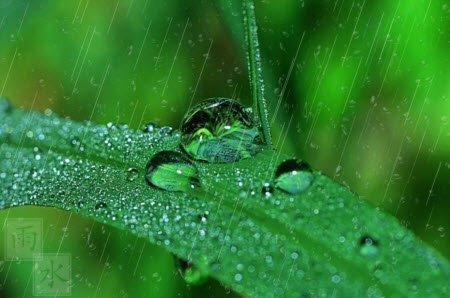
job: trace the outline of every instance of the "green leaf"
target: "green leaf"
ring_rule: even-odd
[[[277,189],[269,189],[269,195],[263,194],[263,183],[272,183],[279,164],[290,158],[267,148],[253,158],[230,164],[214,164],[192,162],[198,169],[201,191],[187,192],[170,192],[149,186],[145,178],[147,163],[156,153],[168,150],[180,152],[178,132],[160,136],[160,129],[152,133],[141,133],[119,125],[96,125],[89,122],[79,123],[57,117],[49,112],[45,114],[9,108],[2,104],[0,114],[0,166],[1,208],[26,205],[52,206],[71,211],[133,233],[166,248],[175,255],[194,264],[204,272],[248,296],[284,296],[288,297],[309,296],[399,296],[441,297],[450,295],[450,267],[447,261],[398,223],[396,219],[378,210],[319,172],[313,170],[313,182],[309,188],[297,195],[290,195]]]

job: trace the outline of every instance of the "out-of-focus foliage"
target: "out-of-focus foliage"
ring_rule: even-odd
[[[282,0],[255,1],[267,95],[272,117],[274,144],[279,150],[306,159],[316,168],[335,178],[383,209],[395,215],[419,236],[449,258],[450,246],[448,212],[450,208],[448,182],[450,178],[450,131],[448,120],[450,113],[450,5],[444,0],[369,1],[365,0],[307,1]],[[232,15],[221,15],[223,5],[207,1],[153,1],[145,0],[123,1],[89,1],[3,0],[0,7],[0,93],[9,97],[17,105],[40,110],[50,109],[77,120],[126,123],[135,129],[150,120],[177,127],[188,107],[204,98],[219,96],[234,98],[250,105],[249,90],[243,48],[230,23],[240,20]],[[105,248],[111,274],[117,282],[101,283],[101,289],[115,294],[126,282],[150,294],[154,286],[162,294],[178,293],[172,272],[164,273],[173,261],[158,248],[144,247],[149,258],[147,270],[165,275],[151,283],[152,273],[142,273],[148,282],[140,282],[127,271],[119,271],[118,266],[129,266],[123,252],[128,244],[137,241],[137,251],[144,244],[139,240],[122,241],[123,234],[108,228],[98,226],[112,235]],[[77,227],[90,228],[92,222],[72,216],[64,242],[72,253],[91,266],[92,278],[85,283],[99,282],[106,257],[99,262],[80,241]],[[28,209],[32,218],[48,212],[47,224],[57,233],[68,221],[60,211]],[[4,263],[2,278],[12,282],[19,289],[28,283],[17,267]],[[102,254],[103,248],[97,247],[92,254]],[[54,235],[55,251],[60,238]],[[186,287],[176,278],[177,286]]]

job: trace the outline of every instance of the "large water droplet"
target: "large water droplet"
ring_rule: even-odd
[[[295,195],[300,193],[304,191],[309,188],[314,179],[314,176],[310,167],[307,163],[294,159],[293,159],[282,162],[276,171],[275,176],[275,187],[287,193]]]
[[[377,256],[379,252],[378,241],[377,241],[372,238],[368,236],[366,236],[361,238],[359,251],[361,255],[368,257],[373,257]]]
[[[256,154],[258,150],[259,136],[258,130],[252,119],[250,112],[241,105],[233,100],[222,98],[212,98],[204,101],[190,110],[185,116],[182,122],[181,129],[181,143],[184,150],[194,159],[217,163],[226,163],[239,161],[241,159],[250,157]]]
[[[195,285],[200,285],[207,281],[207,280],[209,276],[205,270],[202,270],[191,263],[182,259],[178,258],[175,257],[175,263],[180,274],[184,279],[187,283]]]
[[[156,154],[152,157],[147,166],[146,179],[149,184],[157,188],[169,191],[188,191],[200,185],[197,169],[189,159],[179,152],[169,151],[164,151]]]

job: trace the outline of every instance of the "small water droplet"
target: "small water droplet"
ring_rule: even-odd
[[[193,264],[192,263],[182,259],[175,257],[175,264],[180,274],[187,283],[195,285],[200,285],[207,281],[207,280],[209,276],[205,270],[202,270],[197,267]]]
[[[233,100],[222,98],[212,98],[204,101],[190,110],[185,116],[181,125],[181,143],[184,150],[194,159],[215,163],[224,163],[235,162],[255,155],[258,151],[259,135],[258,130],[252,119],[251,114],[241,105]]]
[[[158,134],[161,136],[167,136],[172,135],[173,129],[174,128],[167,126],[165,126],[160,129],[159,128]]]
[[[272,196],[273,191],[273,187],[269,184],[271,183],[265,182],[264,184],[263,182],[262,193],[265,197],[268,197]]]
[[[379,252],[378,241],[377,241],[372,238],[368,236],[366,236],[361,238],[359,250],[361,255],[368,257],[373,257],[377,256]]]
[[[287,193],[296,195],[308,189],[314,180],[314,176],[310,167],[307,163],[294,159],[293,159],[282,162],[276,171],[275,176],[275,187]]]
[[[0,111],[7,113],[12,111],[12,105],[8,99],[6,97],[0,96]]]
[[[143,128],[143,132],[146,133],[152,133],[156,132],[159,128],[159,125],[155,123],[149,122],[150,123],[146,123]]]
[[[106,208],[107,206],[107,204],[103,202],[99,202],[99,203],[95,205],[95,209],[97,210],[102,208]]]
[[[197,169],[191,161],[181,153],[173,151],[164,151],[156,154],[152,157],[147,166],[146,179],[149,184],[157,188],[169,191],[188,191],[199,186],[200,186]]]
[[[135,168],[129,168],[127,171],[127,180],[130,182],[132,182],[136,180],[139,176],[139,171]]]
[[[77,137],[73,137],[70,141],[70,145],[75,148],[76,148],[81,151],[85,151],[85,146],[83,142]]]

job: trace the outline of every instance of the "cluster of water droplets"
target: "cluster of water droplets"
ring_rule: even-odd
[[[104,126],[87,123],[81,125],[69,120],[58,118],[49,111],[43,116],[33,112],[30,124],[14,125],[29,112],[11,111],[10,105],[0,102],[0,111],[6,120],[0,123],[0,164],[0,179],[6,187],[0,190],[3,198],[15,198],[1,201],[1,207],[28,204],[55,206],[68,210],[73,210],[107,223],[123,227],[160,245],[189,252],[196,264],[206,255],[205,266],[213,275],[228,278],[228,282],[237,284],[236,290],[249,287],[252,281],[259,280],[275,293],[282,294],[286,288],[288,276],[292,279],[289,288],[293,290],[292,283],[302,282],[310,287],[315,281],[326,279],[342,287],[354,287],[345,274],[323,260],[335,260],[333,253],[365,266],[372,266],[374,274],[378,279],[387,278],[390,268],[380,265],[381,259],[385,264],[392,260],[387,258],[386,247],[409,248],[418,256],[412,245],[412,236],[385,231],[380,227],[392,219],[378,215],[373,219],[369,210],[343,187],[331,183],[327,177],[311,170],[303,161],[286,159],[265,173],[264,169],[272,155],[253,159],[241,156],[242,165],[199,159],[178,148],[184,133],[161,128],[154,124],[146,124],[143,133],[136,133],[124,125],[112,124]],[[331,251],[319,252],[304,246],[311,242],[297,235],[305,230],[307,238],[322,240]],[[198,268],[187,262],[181,271],[187,281],[197,282]],[[206,201],[191,192],[203,187],[207,191],[214,190]],[[433,268],[440,264],[433,257],[423,253],[424,261]],[[215,181],[219,185],[236,184],[225,189],[215,188]],[[341,227],[336,227],[337,218],[348,219],[348,224],[344,220]],[[404,261],[410,254],[399,254],[394,257]],[[22,150],[17,150],[12,144],[24,144]],[[177,196],[168,196],[169,191],[177,191]],[[369,292],[378,292],[375,286]],[[205,178],[205,186],[199,180]],[[290,225],[285,229],[283,222]],[[413,287],[421,286],[416,282]]]
[[[251,109],[244,107],[236,101],[224,98],[212,98],[204,101],[189,110],[182,121],[180,131],[180,141],[183,151],[187,157],[181,153],[173,151],[161,152],[152,157],[147,167],[146,179],[151,186],[168,191],[187,191],[200,186],[200,179],[195,164],[189,159],[211,163],[232,163],[252,157],[262,150],[257,126],[253,121]],[[295,160],[288,160],[281,163],[275,174],[275,179],[273,183],[264,183],[262,192],[264,196],[272,196],[274,186],[284,192],[295,195],[305,191],[311,184],[314,178],[312,170],[306,163]],[[170,128],[159,128],[155,123],[149,123],[144,126],[143,132],[164,135],[172,133]]]

